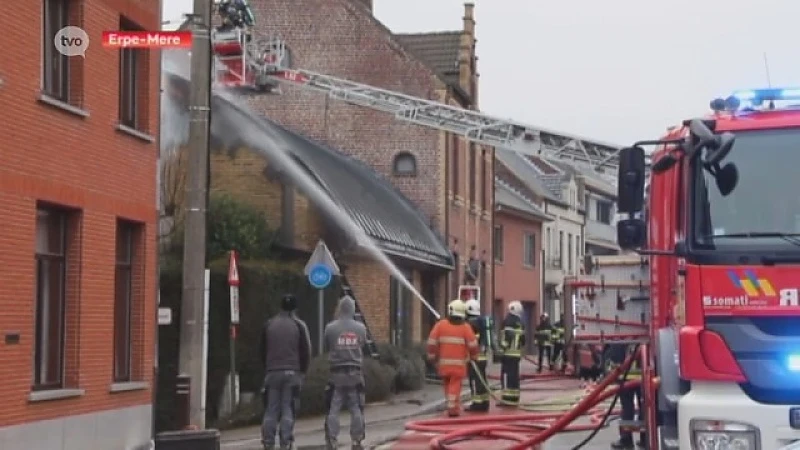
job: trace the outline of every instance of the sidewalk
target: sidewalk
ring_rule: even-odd
[[[364,443],[366,448],[372,448],[394,440],[405,432],[404,422],[409,419],[438,413],[445,410],[445,402],[441,384],[429,381],[421,390],[397,394],[389,402],[375,403],[366,405],[365,412],[368,433]],[[323,416],[298,419],[295,425],[295,442],[298,449],[317,449],[324,448],[324,433]],[[220,448],[230,450],[252,450],[261,449],[261,431],[258,425],[222,431]],[[349,414],[343,411],[340,424],[343,436],[341,444],[348,443],[347,430],[349,426]],[[533,374],[536,366],[523,360],[521,367],[521,374]],[[500,372],[500,364],[490,364],[487,371],[489,375],[497,376]],[[467,401],[469,397],[468,382],[466,378],[462,395],[463,400]],[[500,383],[496,380],[490,380],[491,385]]]
[[[375,403],[366,405],[365,414],[368,430],[374,426],[383,423],[403,421],[413,417],[435,413],[444,409],[444,400],[441,386],[434,383],[428,383],[418,391],[397,394],[388,402]],[[320,448],[324,441],[323,416],[298,419],[295,425],[295,436],[297,448],[304,449]],[[233,450],[260,449],[261,433],[260,427],[255,426],[241,428],[223,431],[221,435],[221,448]],[[368,435],[367,440],[373,442],[365,442],[368,448],[394,438],[404,431],[402,424],[388,435],[384,436]],[[341,418],[341,427],[344,435],[342,440],[349,441],[346,436],[349,425],[349,413],[343,412]],[[461,394],[468,396],[470,391],[466,388]]]

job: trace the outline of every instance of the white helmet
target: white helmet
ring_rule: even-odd
[[[458,299],[451,301],[448,305],[448,316],[450,317],[465,318],[466,310],[466,306],[464,301]]]
[[[481,305],[477,299],[471,299],[466,302],[466,314],[469,316],[480,316],[481,312]]]
[[[517,301],[512,301],[508,306],[508,312],[513,315],[520,317],[521,317],[523,310],[523,308],[521,302]]]

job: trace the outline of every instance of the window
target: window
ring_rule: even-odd
[[[701,164],[691,164],[693,193],[692,215],[694,242],[700,249],[721,251],[723,255],[734,251],[733,261],[737,258],[756,260],[763,254],[771,259],[776,253],[788,258],[794,258],[798,249],[794,236],[800,232],[800,198],[796,194],[800,185],[800,177],[796,176],[796,162],[800,161],[800,154],[796,152],[799,134],[796,128],[737,132],[733,150],[722,163],[723,167],[730,162],[739,168],[738,181],[731,191],[724,195],[719,190],[717,179]]]
[[[481,172],[480,176],[481,184],[481,206],[484,211],[490,211],[490,207],[488,199],[489,197],[489,191],[492,187],[493,184],[488,179],[487,174],[488,166],[490,163],[489,159],[487,159],[487,151],[484,147],[481,150],[481,157],[480,161],[481,165]]]
[[[460,168],[459,159],[459,140],[457,134],[451,134],[451,144],[452,166],[451,178],[452,184],[451,188],[454,196],[460,195],[459,185],[460,181],[459,176]]]
[[[417,173],[417,169],[415,157],[411,153],[403,152],[396,155],[393,162],[393,172],[395,176],[415,176]]]
[[[468,187],[469,191],[469,199],[470,203],[474,208],[476,201],[476,171],[477,173],[476,166],[477,150],[474,143],[470,142],[468,149],[468,169],[469,173],[468,177],[469,183]]]
[[[526,233],[524,237],[523,262],[524,266],[529,267],[534,267],[536,259],[536,253],[535,236],[534,234]]]
[[[148,70],[147,65],[149,57],[147,49],[131,48],[124,48],[120,50],[119,99],[119,120],[120,124],[135,130],[144,130],[147,119],[144,114],[146,110],[146,104],[141,103],[148,97],[145,89],[148,83]],[[141,27],[122,16],[120,20],[120,30],[133,31],[142,31]]]
[[[50,97],[66,103],[70,102],[70,58],[58,52],[54,43],[57,32],[70,24],[70,0],[44,0],[43,45],[43,93]]]
[[[559,263],[559,267],[563,268],[564,266],[563,256],[564,242],[564,232],[559,230],[558,256],[557,256]]]
[[[596,208],[596,220],[605,224],[611,224],[612,209],[612,205],[610,202],[598,200],[595,204]]]
[[[137,225],[129,222],[118,221],[116,235],[116,259],[115,282],[114,311],[114,382],[124,382],[132,380],[132,338],[134,286],[134,246]]]
[[[36,245],[35,256],[36,272],[35,299],[36,303],[35,326],[36,330],[35,343],[34,379],[33,383],[34,389],[50,389],[64,387],[66,326],[66,263],[67,217],[65,212],[53,209],[38,208],[36,219]]]
[[[571,274],[573,270],[573,259],[574,255],[573,250],[573,238],[572,234],[568,234],[567,242],[568,248],[567,252],[568,258],[568,262],[567,271]]]
[[[495,261],[499,262],[503,262],[504,253],[503,242],[503,225],[496,225],[494,228],[493,242],[494,256]]]

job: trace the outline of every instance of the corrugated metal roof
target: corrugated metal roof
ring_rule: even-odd
[[[291,152],[293,159],[303,166],[329,196],[328,200],[333,202],[346,212],[365,233],[377,241],[379,246],[399,256],[452,269],[451,254],[441,238],[428,224],[427,220],[414,204],[390,183],[367,165],[323,144],[315,142],[266,118],[257,116],[226,98],[215,93],[211,99],[215,118],[211,122],[212,141],[227,147],[249,146],[254,148],[263,147],[265,142],[285,142],[287,150]],[[180,83],[177,90],[185,90],[188,81],[180,75],[169,77],[172,83]],[[276,170],[280,171],[280,161],[269,161],[275,165]],[[313,202],[315,197],[308,198]]]
[[[459,54],[462,31],[445,31],[440,32],[405,34],[394,34],[394,38],[400,45],[439,75],[448,84],[458,85],[459,79]]]
[[[323,144],[315,142],[293,131],[286,129],[267,119],[263,119],[265,124],[276,129],[278,133],[284,136],[298,162],[306,166],[319,180],[333,201],[342,207],[366,233],[387,249],[439,265],[450,265],[450,253],[439,236],[429,227],[426,219],[413,203],[386,180],[365,164]]]

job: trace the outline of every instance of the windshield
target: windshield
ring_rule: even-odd
[[[694,164],[694,222],[695,240],[697,244],[716,248],[739,247],[750,245],[785,247],[798,246],[800,233],[800,154],[800,129],[783,129],[739,132],[732,150],[722,164],[733,163],[738,167],[739,180],[734,190],[727,196],[723,197],[717,188],[714,177],[699,164]]]

